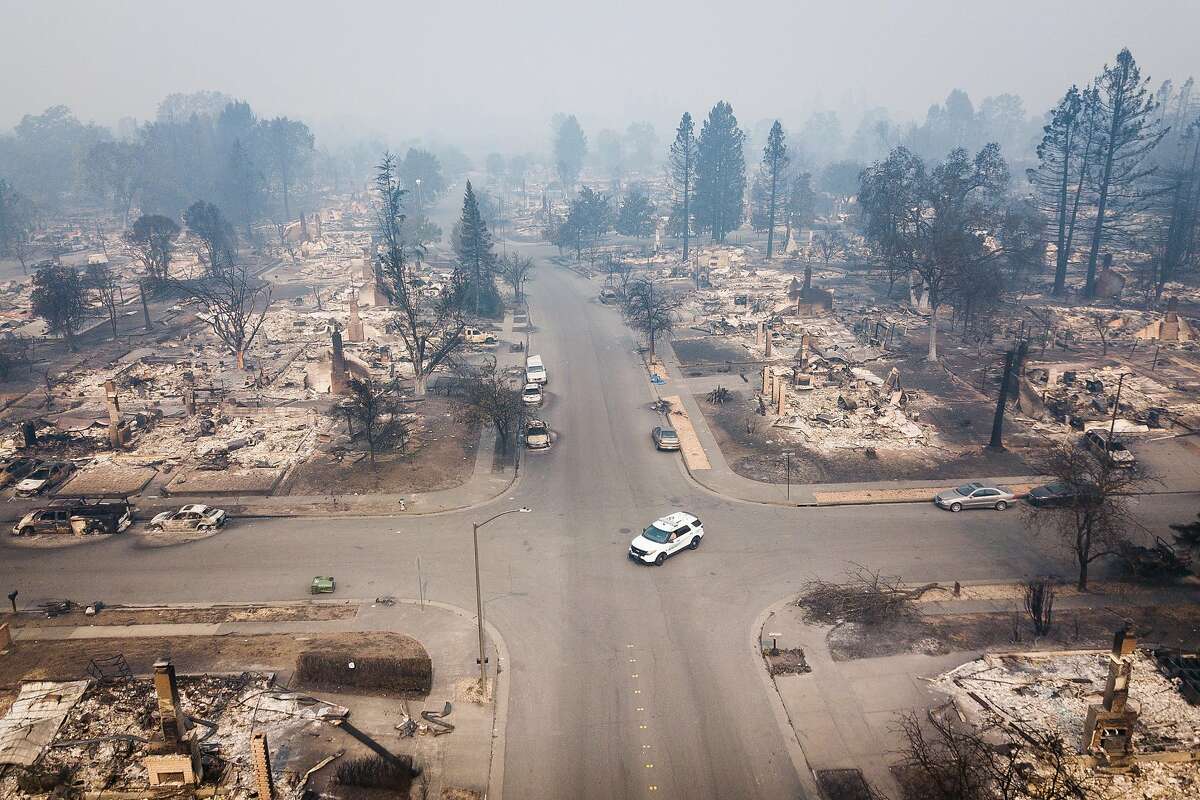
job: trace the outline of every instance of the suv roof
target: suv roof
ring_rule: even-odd
[[[654,526],[664,530],[671,531],[675,530],[686,524],[690,524],[696,522],[697,518],[692,514],[685,512],[675,512],[658,519],[654,521]]]

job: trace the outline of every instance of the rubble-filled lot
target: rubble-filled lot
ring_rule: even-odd
[[[936,678],[933,685],[950,695],[970,720],[985,724],[998,722],[1009,729],[1061,736],[1069,752],[1082,753],[1084,724],[1089,704],[1100,703],[1109,671],[1109,655],[1105,652],[992,655],[968,663]],[[1160,672],[1151,654],[1135,650],[1129,688],[1130,705],[1139,712],[1133,728],[1133,749],[1136,763],[1127,771],[1095,770],[1081,762],[1071,762],[1070,776],[1101,796],[1129,798],[1173,798],[1194,796],[1200,787],[1200,764],[1186,762],[1188,754],[1200,750],[1200,707],[1188,704],[1174,683]],[[1177,753],[1185,760],[1181,763],[1160,763],[1137,755]]]
[[[827,266],[803,243],[794,256],[767,263],[755,248],[726,246],[697,249],[688,284],[667,283],[683,297],[673,343],[683,371],[734,470],[757,481],[782,482],[787,479],[783,450],[791,451],[791,479],[803,483],[1030,473],[1029,458],[1048,442],[1109,423],[1116,409],[1118,432],[1130,437],[1184,433],[1200,422],[1200,353],[1195,326],[1169,303],[1166,312],[1131,309],[1109,298],[1090,306],[1049,301],[1041,292],[1016,293],[996,313],[965,326],[951,305],[940,311],[939,361],[928,361],[928,309],[853,265],[856,237],[849,235],[850,247],[836,266]],[[1026,347],[1005,421],[1004,452],[986,449],[1007,348]],[[706,402],[718,387],[730,391],[717,402]]]
[[[416,492],[458,485],[469,476],[479,429],[454,423],[454,410],[441,401],[409,404],[405,417],[415,436],[402,453],[384,453],[377,475],[363,463],[363,443],[346,436],[344,415],[335,407],[342,398],[332,393],[332,333],[341,330],[347,377],[372,377],[383,382],[413,376],[401,339],[387,329],[391,313],[376,286],[367,259],[369,208],[348,200],[316,215],[306,227],[292,226],[267,255],[246,256],[253,272],[273,284],[273,303],[248,354],[244,371],[208,328],[194,303],[181,299],[163,313],[174,327],[148,336],[139,331],[125,342],[107,342],[90,358],[61,358],[43,374],[11,375],[14,402],[0,412],[7,429],[0,434],[0,458],[19,454],[72,460],[82,469],[75,493],[127,495],[146,488],[168,494],[196,494]],[[16,322],[29,313],[26,281],[14,290],[0,316]],[[199,269],[189,248],[180,248],[177,267],[183,274]],[[116,450],[111,445],[110,420],[117,413],[126,439]],[[39,442],[31,453],[20,427],[26,421],[33,423]],[[436,287],[440,268],[431,260],[421,268]],[[119,242],[105,235],[95,244],[120,252]],[[119,410],[114,412],[105,387],[111,380]],[[142,313],[138,302],[128,313]],[[135,304],[137,292],[126,293]]]

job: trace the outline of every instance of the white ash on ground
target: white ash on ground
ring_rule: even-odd
[[[954,697],[960,708],[985,715],[990,713],[1027,730],[1056,733],[1077,752],[1081,752],[1084,724],[1088,706],[1101,701],[1109,667],[1108,652],[1089,652],[1028,655],[987,655],[938,677],[933,684]],[[1130,707],[1140,711],[1134,731],[1134,752],[1192,750],[1200,748],[1200,708],[1187,703],[1174,683],[1160,673],[1153,659],[1141,651],[1135,652],[1129,693]],[[991,709],[981,709],[969,692],[985,700]]]
[[[284,742],[306,732],[318,730],[347,713],[346,708],[278,689],[267,675],[248,673],[235,677],[208,676],[179,676],[181,704],[185,714],[216,725],[210,734],[206,725],[194,725],[205,763],[206,781],[223,787],[229,800],[251,797],[255,789],[249,746],[252,732],[266,733],[269,742]],[[148,679],[120,679],[92,683],[66,718],[50,746],[45,749],[36,769],[49,775],[66,768],[72,782],[89,790],[133,790],[146,788],[148,778],[142,760],[147,753],[145,743],[156,735],[158,720],[153,682]],[[36,796],[18,788],[18,771],[10,770],[0,778],[0,797],[28,800]],[[281,791],[290,792],[296,776],[282,769],[282,762],[274,770]]]

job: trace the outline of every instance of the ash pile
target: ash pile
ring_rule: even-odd
[[[344,719],[349,712],[343,707],[274,687],[272,676],[250,673],[233,676],[176,676],[171,662],[158,662],[153,679],[122,677],[64,683],[44,682],[26,683],[15,706],[0,722],[0,766],[0,796],[22,800],[43,796],[48,792],[147,792],[147,797],[165,791],[176,797],[192,797],[198,787],[217,787],[219,797],[238,800],[260,794],[265,780],[272,786],[289,791],[287,773],[272,773],[266,743],[271,740],[280,742]]]
[[[987,655],[935,678],[932,685],[949,694],[960,715],[983,730],[996,731],[1028,741],[1047,736],[1061,742],[1073,779],[1105,796],[1145,799],[1194,796],[1200,787],[1200,708],[1197,704],[1197,654],[1168,653],[1160,649],[1139,649],[1133,635],[1124,630],[1117,632],[1111,651]]]

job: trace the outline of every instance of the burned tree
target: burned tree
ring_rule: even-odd
[[[963,148],[952,151],[945,161],[929,172],[920,158],[903,147],[894,149],[887,159],[863,170],[860,197],[865,222],[864,234],[885,261],[893,261],[918,278],[929,307],[929,361],[937,360],[937,330],[938,310],[954,293],[957,279],[967,271],[994,262],[1003,255],[1003,248],[992,241],[1002,222],[1000,202],[1009,180],[1008,168],[995,144],[989,144],[972,158]]]
[[[825,269],[829,270],[834,255],[839,255],[845,250],[845,236],[837,229],[823,231],[813,237],[813,244],[822,259]],[[803,290],[806,296],[811,289],[811,282],[812,270],[811,263],[806,263]]]
[[[374,464],[376,454],[385,448],[403,447],[408,439],[409,427],[403,416],[400,400],[395,383],[380,383],[371,378],[353,378],[348,381],[349,396],[342,404],[351,426],[351,438],[362,437],[366,442],[370,461]]]
[[[874,624],[894,621],[913,613],[913,603],[927,592],[937,588],[936,582],[915,588],[906,586],[898,576],[889,576],[854,563],[842,582],[833,582],[815,578],[806,584],[797,601],[815,621],[830,624],[843,621]]]
[[[472,369],[468,378],[466,405],[463,416],[466,422],[474,424],[491,424],[494,428],[503,452],[507,452],[514,428],[519,424],[523,409],[520,391],[515,386],[511,378],[498,369],[494,358],[490,358],[481,365]]]
[[[235,357],[237,369],[245,369],[245,355],[262,325],[271,303],[272,285],[253,277],[243,264],[227,264],[217,271],[193,280],[177,281],[176,285],[181,293],[199,303],[203,310],[201,317],[213,332]]]
[[[925,723],[914,711],[899,714],[894,728],[902,742],[895,771],[905,800],[1086,800],[1093,795],[1070,774],[1074,754],[1057,735],[1037,731],[1025,732],[1019,740],[1002,729],[978,729],[968,723],[960,722],[957,713],[941,713],[936,709],[927,712]]]
[[[632,281],[625,289],[624,296],[623,314],[628,324],[645,338],[652,358],[655,354],[655,343],[658,337],[665,334],[669,335],[675,326],[674,313],[678,302],[654,281],[648,277]]]
[[[210,274],[216,274],[235,262],[237,254],[237,241],[236,234],[232,226],[225,218],[218,207],[206,201],[196,201],[184,213],[184,220],[189,234],[196,239],[198,258]]]
[[[162,286],[170,277],[170,267],[174,252],[175,241],[181,231],[178,224],[170,218],[160,215],[143,215],[138,218],[124,235],[124,239],[136,261],[141,265],[144,274],[155,286]]]
[[[520,299],[524,297],[524,286],[534,265],[533,260],[513,252],[503,255],[499,260],[498,265],[499,273],[513,291],[515,299]]]
[[[50,332],[62,335],[71,351],[75,350],[75,333],[87,313],[87,287],[75,267],[53,264],[41,268],[34,274],[31,300],[33,313],[45,321]]]
[[[1040,637],[1046,635],[1052,627],[1053,619],[1053,606],[1055,595],[1055,585],[1053,581],[1045,578],[1040,578],[1027,581],[1023,584],[1023,594],[1024,606],[1033,623],[1035,635]]]
[[[1029,507],[1025,512],[1032,531],[1051,534],[1073,555],[1078,568],[1077,588],[1081,591],[1087,591],[1088,573],[1090,563],[1105,557],[1119,555],[1123,544],[1128,542],[1137,524],[1129,504],[1129,495],[1146,481],[1131,470],[1115,466],[1105,454],[1097,454],[1075,442],[1064,442],[1048,449],[1039,461],[1039,472],[1071,488],[1068,499],[1061,505],[1054,507]]]
[[[106,260],[100,263],[89,264],[86,269],[85,276],[86,284],[99,300],[109,318],[113,338],[117,338],[117,308],[120,301],[120,290],[117,277],[111,266]]]
[[[459,298],[462,281],[461,275],[457,275],[451,285],[438,292],[429,291],[420,281],[406,255],[402,230],[405,217],[403,205],[406,192],[399,187],[394,156],[386,152],[376,174],[376,217],[378,234],[382,247],[380,255],[381,285],[394,309],[391,326],[401,337],[414,370],[415,390],[418,397],[425,394],[429,376],[461,347],[465,322],[461,312]]]
[[[1092,142],[1096,132],[1094,121],[1097,110],[1096,94],[1093,89],[1080,90],[1073,85],[1051,113],[1049,122],[1043,129],[1043,138],[1037,149],[1040,166],[1027,172],[1029,180],[1041,209],[1047,212],[1047,222],[1052,228],[1055,247],[1055,274],[1052,293],[1059,296],[1065,292],[1068,266],[1073,248],[1079,209],[1086,196],[1085,190],[1089,182],[1093,151]]]
[[[1085,293],[1089,297],[1095,294],[1097,268],[1102,247],[1129,234],[1130,229],[1137,226],[1149,200],[1143,185],[1155,169],[1147,163],[1147,157],[1167,132],[1155,114],[1157,105],[1147,86],[1149,78],[1143,79],[1139,67],[1128,49],[1122,49],[1113,66],[1106,66],[1097,80],[1095,131],[1095,203],[1093,228],[1088,254]]]

